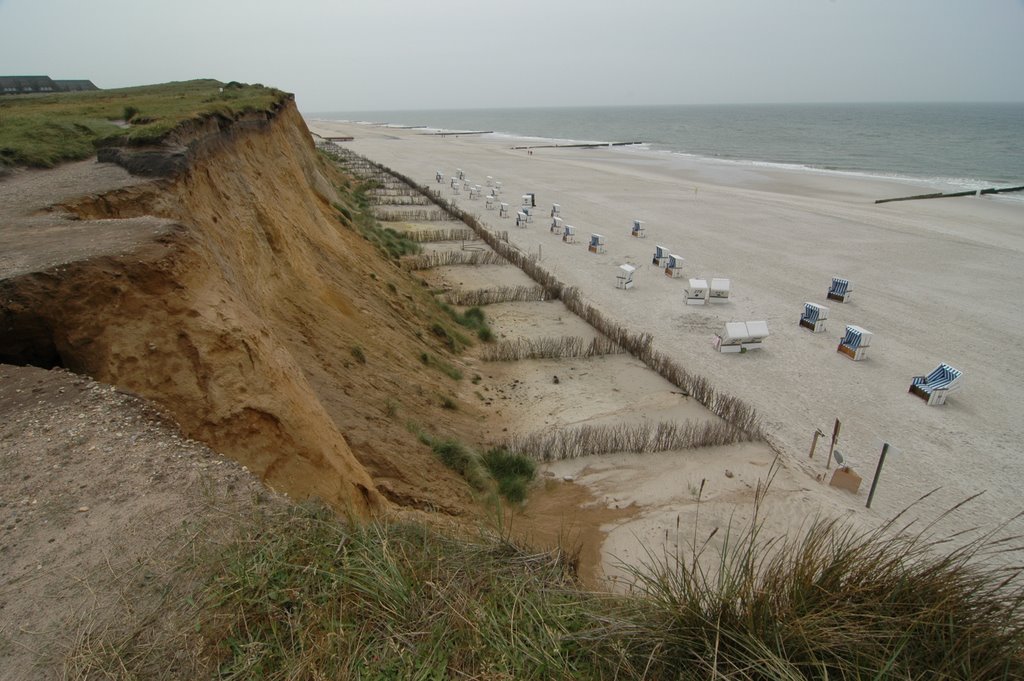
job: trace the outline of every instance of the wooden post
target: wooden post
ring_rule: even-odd
[[[813,438],[812,443],[809,454],[809,459],[813,459],[813,455],[814,455],[819,437],[825,436],[824,434],[820,429],[816,429]]]
[[[884,462],[890,445],[886,441],[883,446],[866,503],[866,508],[870,508],[872,501]]]
[[[841,423],[838,418],[835,421],[828,457],[826,463],[826,468],[829,469],[833,455],[833,453],[839,434],[841,427]]]

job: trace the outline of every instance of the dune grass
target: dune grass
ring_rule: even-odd
[[[226,84],[206,79],[108,90],[0,97],[0,166],[52,167],[62,162],[86,158],[95,153],[96,147],[110,144],[141,145],[155,143],[184,122],[215,116],[231,118],[244,113],[272,110],[288,97],[286,93],[260,85]]]
[[[632,567],[633,590],[625,595],[599,594],[581,587],[574,574],[577,555],[563,550],[535,551],[486,530],[467,536],[407,522],[343,522],[321,505],[272,507],[223,519],[233,530],[215,541],[194,534],[164,579],[196,585],[188,594],[170,589],[162,617],[150,620],[149,628],[182,627],[181,633],[161,632],[165,641],[198,640],[194,655],[183,657],[175,646],[155,647],[146,629],[133,629],[129,637],[113,629],[81,641],[73,659],[89,661],[88,678],[364,679],[694,679],[754,681],[788,679],[1024,679],[1024,595],[1017,580],[1020,569],[1003,570],[981,560],[1007,547],[990,532],[956,550],[929,538],[926,531],[908,536],[892,523],[874,532],[857,533],[837,521],[811,521],[803,533],[791,539],[762,538],[757,521],[744,528],[677,528],[689,547],[676,556],[651,553],[646,565]],[[720,549],[706,549],[715,535],[725,536]],[[137,578],[152,579],[154,572],[143,569]]]

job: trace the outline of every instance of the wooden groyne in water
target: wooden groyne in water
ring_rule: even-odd
[[[475,135],[490,134],[494,131],[446,131],[440,132],[419,133],[424,135],[439,136],[443,137],[452,135],[456,136],[461,135]]]
[[[1013,192],[1024,191],[1024,185],[1002,188],[988,188],[977,190],[970,190],[948,193],[941,192],[876,200],[875,204],[899,201],[917,200],[981,195],[1007,193]]]
[[[515,146],[511,148],[514,150],[528,150],[550,148],[594,148],[624,146],[639,145],[648,143],[641,141],[631,141],[633,142],[589,143],[559,144],[520,146]]]

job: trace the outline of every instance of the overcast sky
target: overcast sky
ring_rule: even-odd
[[[531,106],[793,102],[958,101],[1024,101],[1024,0],[290,0],[173,0],[0,0],[0,75],[49,75],[56,78],[88,78],[104,88],[207,77],[269,84],[295,93],[303,112]]]

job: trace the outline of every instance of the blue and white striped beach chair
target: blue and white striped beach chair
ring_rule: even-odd
[[[665,267],[667,263],[669,255],[669,248],[657,244],[652,260],[652,264],[659,267]]]
[[[799,320],[800,326],[810,329],[812,332],[817,333],[826,331],[826,321],[828,317],[829,308],[809,302],[805,302],[804,310]]]
[[[909,392],[917,395],[925,400],[929,406],[944,404],[949,393],[962,387],[963,372],[945,363],[940,363],[938,367],[926,376],[913,376]]]
[[[853,287],[849,280],[837,277],[833,277],[832,282],[827,294],[828,299],[835,300],[846,303],[852,294]]]
[[[667,262],[664,270],[666,275],[673,278],[677,278],[682,276],[685,259],[676,254],[669,254]]]
[[[847,325],[845,335],[840,341],[837,351],[848,356],[855,361],[859,361],[865,358],[873,335],[872,333],[860,327],[852,325]]]

